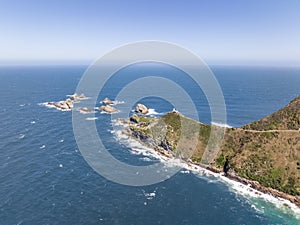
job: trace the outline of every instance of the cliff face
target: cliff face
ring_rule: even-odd
[[[272,188],[294,196],[300,197],[300,96],[283,108],[269,116],[253,123],[244,126],[240,128],[226,128],[224,139],[220,150],[214,160],[209,166],[222,170],[227,157],[229,160],[231,169],[229,173],[240,177],[259,182],[262,186]],[[185,117],[179,113],[175,112],[171,112],[160,118],[150,118],[134,116],[130,123],[128,131],[133,136],[149,146],[163,153],[184,158],[189,158],[195,162],[200,162],[206,147],[210,134],[211,126],[193,120]]]

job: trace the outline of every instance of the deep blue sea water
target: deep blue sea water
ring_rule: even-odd
[[[22,224],[179,224],[299,224],[299,220],[293,216],[278,209],[274,205],[255,199],[245,198],[230,190],[228,186],[211,178],[206,178],[190,173],[179,173],[164,182],[148,186],[134,187],[117,184],[107,180],[95,172],[84,160],[76,144],[72,127],[72,113],[45,107],[39,104],[48,101],[57,101],[65,99],[67,94],[73,94],[87,66],[38,66],[34,67],[0,67],[0,206],[0,225]],[[279,109],[300,94],[300,68],[243,67],[215,66],[211,68],[215,74],[223,91],[227,109],[227,124],[237,127],[261,118]],[[100,94],[99,100],[106,96],[113,98],[126,83],[137,78],[143,73],[171,78],[188,90],[196,103],[200,121],[211,123],[210,112],[204,95],[184,76],[176,69],[159,65],[137,65],[125,69],[115,74]],[[115,157],[121,160],[138,165],[145,163],[144,156],[132,154],[130,148],[117,142],[111,131],[110,115],[97,113],[96,124],[99,132]],[[159,98],[146,98],[141,101],[161,114],[173,109],[172,105]]]

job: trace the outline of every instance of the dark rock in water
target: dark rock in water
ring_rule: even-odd
[[[138,103],[136,106],[135,112],[143,114],[147,114],[149,110],[148,109],[145,105]]]

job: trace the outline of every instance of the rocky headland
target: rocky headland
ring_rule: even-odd
[[[209,162],[203,161],[203,157],[210,135],[212,125],[204,124],[186,117],[178,112],[171,112],[159,118],[152,118],[134,114],[131,118],[123,122],[128,124],[124,131],[125,134],[137,140],[144,145],[152,148],[164,155],[170,157],[178,157],[189,163],[200,166],[209,170],[219,173],[223,172],[227,161],[227,165],[226,176],[231,179],[250,186],[255,189],[261,192],[270,194],[274,196],[286,199],[300,207],[300,95],[285,107],[265,118],[239,128],[225,128],[225,134],[220,149],[214,159]],[[189,151],[194,148],[193,152]]]

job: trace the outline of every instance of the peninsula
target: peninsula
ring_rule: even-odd
[[[275,196],[287,199],[300,207],[300,95],[286,106],[273,114],[262,119],[239,128],[225,128],[224,138],[218,152],[213,159],[208,163],[203,162],[203,156],[209,139],[212,126],[188,118],[178,112],[170,112],[163,116],[158,118],[152,118],[134,114],[126,123],[128,123],[124,131],[129,136],[169,157],[179,157],[187,162],[196,164],[215,172],[220,172],[224,171],[227,177],[252,186],[253,188],[262,192],[271,194]],[[194,146],[196,146],[192,153],[188,151]],[[184,125],[189,129],[182,129]],[[188,152],[189,157],[185,156]]]

